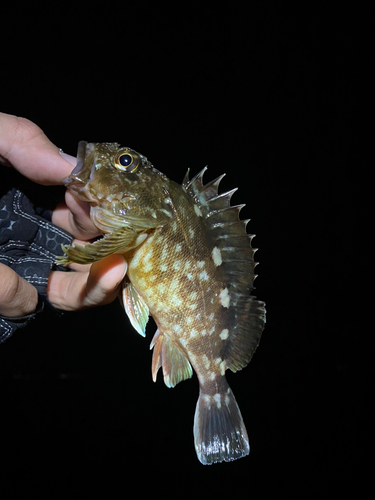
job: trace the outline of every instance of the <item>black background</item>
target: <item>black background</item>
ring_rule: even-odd
[[[145,154],[157,168],[179,183],[188,167],[195,174],[207,164],[206,181],[227,172],[222,189],[239,188],[232,203],[247,203],[240,216],[252,219],[247,230],[257,235],[252,244],[260,248],[256,296],[267,303],[267,325],[260,345],[248,368],[228,377],[249,431],[251,456],[232,463],[203,467],[194,454],[192,427],[198,388],[196,377],[169,391],[159,377],[155,385],[150,378],[151,353],[148,347],[155,329],[151,320],[146,341],[133,330],[118,303],[95,310],[67,314],[57,319],[47,312],[0,347],[0,472],[6,479],[2,497],[12,498],[18,489],[53,498],[86,498],[97,493],[106,498],[118,494],[209,495],[248,495],[255,499],[288,494],[288,498],[324,498],[348,493],[352,486],[359,490],[368,473],[363,456],[373,431],[369,421],[374,402],[368,391],[373,370],[360,321],[364,311],[357,298],[361,292],[355,282],[367,269],[362,253],[356,250],[364,234],[362,214],[366,201],[360,194],[362,163],[358,111],[366,112],[360,103],[366,65],[365,40],[357,50],[357,32],[366,35],[366,13],[291,2],[262,2],[256,5],[240,2],[220,8],[217,4],[122,5],[116,9],[111,3],[80,10],[45,6],[40,17],[31,11],[10,12],[3,34],[1,73],[1,111],[27,117],[39,125],[54,143],[73,156],[79,140],[120,142]]]

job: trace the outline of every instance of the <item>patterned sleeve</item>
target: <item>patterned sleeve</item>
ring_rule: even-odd
[[[49,274],[52,269],[67,270],[62,267],[57,267],[54,263],[56,255],[62,255],[61,244],[71,244],[72,236],[50,222],[51,211],[41,211],[35,208],[27,196],[20,190],[13,188],[0,197],[0,263],[7,265],[36,288],[39,296],[39,301],[35,312],[21,318],[8,318],[0,315],[0,343],[9,338],[16,329],[24,326],[42,309],[45,302],[47,302],[46,291]]]

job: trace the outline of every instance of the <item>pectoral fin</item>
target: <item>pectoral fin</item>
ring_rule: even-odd
[[[132,283],[124,281],[123,283],[122,300],[123,306],[127,314],[132,325],[138,333],[144,337],[145,335],[145,329],[149,316],[149,309],[147,305],[132,284]]]
[[[66,265],[71,263],[88,264],[98,261],[109,255],[116,253],[122,253],[137,246],[147,238],[147,233],[140,234],[128,227],[122,227],[106,235],[102,239],[98,240],[93,243],[86,243],[85,246],[74,245],[62,245],[62,249],[65,255],[56,257],[56,263],[60,265]]]

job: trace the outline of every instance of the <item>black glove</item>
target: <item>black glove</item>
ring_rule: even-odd
[[[68,270],[63,267],[54,264],[57,255],[62,255],[61,244],[70,244],[73,236],[51,223],[52,210],[44,210],[36,208],[24,192],[14,187],[5,192],[2,186],[0,194],[0,262],[12,268],[16,273],[29,282],[37,289],[39,296],[39,301],[35,312],[21,318],[8,318],[0,315],[0,343],[4,341],[18,328],[25,326],[39,312],[43,309],[44,303],[48,302],[46,296],[46,290],[49,276],[51,269]],[[41,192],[40,187],[36,188],[33,184],[29,183],[31,191],[36,194]],[[39,195],[39,201],[48,201],[40,198],[45,195]],[[44,192],[53,188],[43,187]]]

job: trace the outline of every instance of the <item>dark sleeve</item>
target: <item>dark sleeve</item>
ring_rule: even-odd
[[[62,255],[61,244],[70,244],[73,236],[51,223],[51,211],[38,209],[22,191],[16,188],[12,188],[0,197],[0,263],[7,265],[36,288],[39,296],[38,306],[34,313],[21,318],[7,318],[0,315],[0,343],[6,340],[16,329],[26,325],[39,312],[43,309],[45,303],[47,303],[46,292],[49,274],[52,269],[65,270],[67,269],[54,264],[57,255]]]

